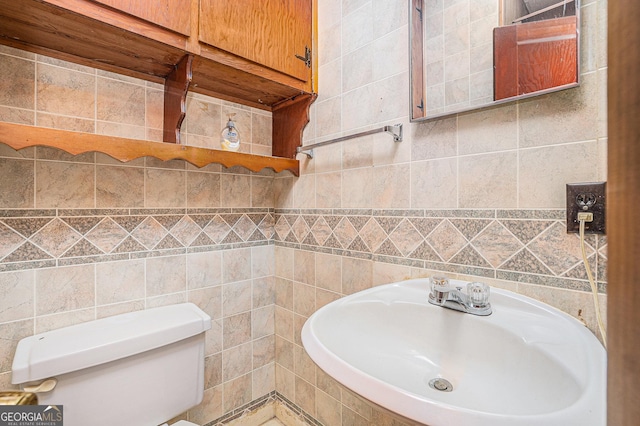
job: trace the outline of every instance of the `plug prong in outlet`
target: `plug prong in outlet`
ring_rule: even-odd
[[[566,184],[566,191],[567,227],[567,233],[579,233],[579,213],[591,213],[591,215],[580,215],[583,217],[592,217],[592,221],[585,221],[585,233],[598,234],[605,234],[605,228],[606,187],[606,182],[595,182],[591,183],[584,183]]]

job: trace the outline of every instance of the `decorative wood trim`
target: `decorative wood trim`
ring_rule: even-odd
[[[411,111],[412,119],[421,118],[426,117],[426,101],[424,80],[423,55],[423,26],[422,15],[424,8],[423,0],[412,0],[410,5],[411,9],[410,13],[411,31],[413,35],[411,41],[411,92]]]
[[[637,77],[640,73],[640,25],[640,3],[636,0],[608,1],[608,79],[607,83],[608,99],[608,164],[607,201],[609,210],[607,214],[608,266],[607,312],[608,348],[608,393],[607,424],[611,426],[636,426],[640,417],[640,325],[640,287],[637,282],[640,275],[640,220],[638,216],[640,209],[640,122],[637,117],[640,112],[640,85]]]
[[[186,115],[186,99],[192,77],[192,71],[193,55],[185,55],[166,78],[164,88],[164,105],[163,140],[166,142],[180,144],[180,131],[181,125]]]
[[[165,161],[176,159],[184,160],[198,167],[202,167],[212,163],[220,164],[226,167],[241,166],[254,172],[258,172],[265,168],[270,168],[277,172],[288,170],[298,177],[299,173],[299,161],[294,159],[271,157],[202,148],[158,142],[147,141],[52,129],[0,122],[0,142],[18,150],[29,147],[44,146],[60,149],[74,155],[90,152],[101,152],[123,162],[127,162],[142,157],[149,156]]]
[[[317,94],[301,94],[301,95],[274,106],[272,113],[272,154],[277,157],[292,158],[296,157],[296,148],[301,145],[303,130],[310,120],[309,115],[309,109],[311,105],[317,97]]]

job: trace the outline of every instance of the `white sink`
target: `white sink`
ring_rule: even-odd
[[[601,344],[587,328],[570,316],[538,301],[508,291],[492,288],[490,300],[493,310],[490,316],[482,317],[463,313],[428,304],[429,283],[427,279],[417,279],[376,287],[334,301],[315,312],[303,326],[302,341],[307,352],[317,365],[342,384],[379,405],[413,420],[432,426],[535,426],[598,426],[606,424],[606,354]],[[453,390],[448,392],[433,389],[428,382],[442,377],[451,383]],[[462,281],[450,280],[454,285]]]

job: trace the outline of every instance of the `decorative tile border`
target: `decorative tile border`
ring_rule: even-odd
[[[0,271],[40,268],[131,259],[227,249],[268,244],[272,242],[274,221],[274,210],[269,208],[213,209],[65,209],[0,210]]]
[[[279,245],[289,247],[429,269],[587,291],[590,289],[581,255],[579,237],[575,234],[566,234],[564,210],[386,210],[361,209],[276,209],[273,240]],[[588,259],[601,291],[606,292],[607,241],[605,236],[587,235],[586,242]]]
[[[271,391],[269,394],[250,402],[214,420],[205,424],[204,426],[222,426],[240,418],[264,407],[277,402],[281,403],[296,416],[307,424],[314,426],[324,426],[320,422],[307,413],[301,408],[276,391]]]

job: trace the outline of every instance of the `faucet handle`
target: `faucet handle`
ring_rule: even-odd
[[[438,291],[442,292],[449,291],[453,288],[452,287],[448,278],[444,276],[439,276],[435,275],[430,277],[431,291]]]
[[[478,282],[471,282],[467,284],[467,293],[469,304],[474,308],[481,308],[485,307],[489,304],[490,288],[487,284]]]
[[[447,298],[449,292],[452,289],[450,284],[449,279],[443,276],[435,276],[430,277],[430,300],[434,300],[436,303],[441,304],[445,302]]]

